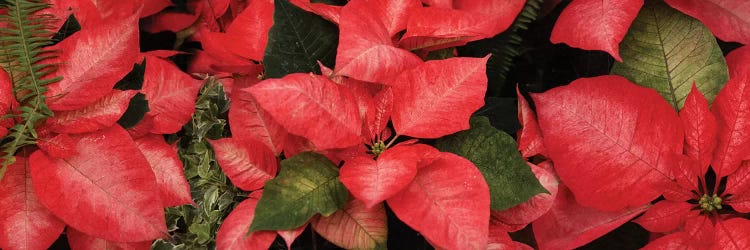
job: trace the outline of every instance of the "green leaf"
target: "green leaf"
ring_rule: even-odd
[[[145,115],[150,109],[148,103],[144,94],[138,92],[130,101],[127,110],[123,114],[121,118],[117,122],[118,124],[127,129],[134,126],[143,119]]]
[[[138,90],[142,89],[143,84],[146,65],[146,60],[145,57],[140,64],[134,64],[133,68],[124,78],[117,82],[113,88],[121,90]]]
[[[325,216],[329,215],[344,207],[348,199],[348,191],[338,178],[338,170],[332,162],[322,155],[310,152],[306,152],[282,161],[280,173],[275,179],[266,182],[263,194],[257,205],[254,219],[249,231],[268,230],[288,230],[298,228],[308,221],[311,217],[319,213]]]
[[[338,42],[338,30],[335,25],[312,13],[307,12],[284,0],[275,0],[274,23],[269,32],[267,45],[263,61],[267,78],[279,78],[291,73],[304,72],[312,72],[320,74],[318,60],[328,67],[333,68]]]
[[[482,173],[490,189],[492,210],[504,210],[519,204],[540,193],[549,193],[539,182],[524,159],[517,150],[517,145],[511,136],[494,128],[486,117],[477,116],[470,119],[471,129],[442,138],[437,141],[436,147],[442,151],[451,152],[464,157],[474,163]]]
[[[711,103],[718,92],[728,80],[728,70],[721,51],[716,40],[709,30],[699,21],[671,8],[661,1],[648,1],[640,12],[620,46],[620,52],[623,62],[615,64],[611,72],[625,77],[637,84],[655,89],[677,110],[681,108],[694,82]]]

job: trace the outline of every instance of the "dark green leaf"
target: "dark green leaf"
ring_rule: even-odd
[[[320,73],[317,61],[321,62],[328,67],[333,68],[338,42],[338,30],[335,25],[314,14],[303,10],[285,0],[275,0],[274,23],[269,32],[268,42],[263,61],[266,71],[266,78],[279,78],[291,73],[304,72],[311,72]]]
[[[492,210],[504,210],[521,203],[538,194],[547,192],[539,182],[524,159],[517,150],[517,145],[511,136],[492,127],[486,117],[479,116],[471,118],[471,129],[464,131],[439,139],[435,145],[438,149],[460,155],[473,162],[482,173],[490,189]]]
[[[119,125],[126,129],[130,128],[134,126],[143,119],[146,113],[150,110],[148,103],[144,94],[138,92],[130,101],[127,109],[120,119],[117,121]]]
[[[712,102],[718,92],[728,80],[728,71],[720,48],[711,32],[699,21],[671,8],[661,1],[647,1],[630,28],[626,36],[620,45],[620,52],[623,62],[615,64],[611,72],[625,77],[637,84],[655,89],[676,109],[681,108],[694,82],[707,99]]]
[[[114,88],[121,90],[140,90],[143,84],[146,65],[146,60],[145,57],[141,64],[134,64],[133,68],[124,78],[117,82]]]
[[[517,98],[507,98],[489,97],[485,99],[485,105],[473,114],[475,115],[488,117],[493,127],[497,128],[509,134],[515,134],[520,128],[520,124],[518,120],[517,103]]]
[[[275,179],[266,182],[263,195],[258,202],[255,212],[255,218],[250,228],[251,231],[264,230],[287,230],[300,227],[316,214],[329,215],[344,207],[348,197],[348,191],[338,178],[338,170],[334,164],[324,156],[316,153],[306,152],[282,161],[280,173]]]

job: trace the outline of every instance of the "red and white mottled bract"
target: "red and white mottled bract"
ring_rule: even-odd
[[[346,88],[335,83],[323,76],[300,73],[294,73],[279,79],[269,79],[261,82],[250,88],[250,92],[260,106],[265,110],[290,133],[302,136],[308,139],[320,150],[349,147],[361,143],[362,121],[354,95]]]
[[[59,57],[55,58],[52,63],[60,63],[54,75],[63,77],[61,81],[55,82],[47,85],[48,90],[45,94],[49,108],[55,111],[63,111],[80,109],[93,103],[110,93],[117,82],[130,72],[139,54],[139,40],[137,16],[132,16],[122,19],[110,19],[84,28],[48,49],[60,51]]]
[[[381,153],[377,160],[374,160],[371,155],[363,155],[345,161],[341,169],[339,179],[356,198],[364,202],[367,208],[371,208],[399,192],[409,185],[417,174],[417,165],[420,156],[408,146],[397,146],[388,149]]]
[[[265,182],[275,177],[278,169],[278,163],[276,158],[273,153],[257,141],[247,140],[242,140],[231,138],[224,138],[210,142],[216,155],[217,162],[227,176],[235,186],[247,191],[251,191],[259,189],[263,187]]]
[[[272,231],[259,231],[248,234],[249,228],[253,220],[256,206],[261,195],[262,191],[257,191],[252,193],[250,197],[237,205],[222,223],[217,234],[216,244],[217,250],[243,250],[268,249],[276,237],[276,232]]]
[[[266,111],[262,109],[250,92],[249,88],[236,88],[232,91],[229,113],[229,121],[231,125],[232,137],[245,140],[249,139],[254,140],[262,143],[272,151],[275,155],[279,155],[283,149],[284,143],[287,138],[287,131]],[[238,83],[244,81],[238,79]]]
[[[82,250],[147,250],[151,248],[151,241],[133,242],[117,242],[109,241],[99,238],[93,237],[69,227],[68,227],[66,236],[71,249]]]
[[[490,214],[489,205],[490,200],[488,187],[481,173],[471,162],[459,156],[449,153],[441,153],[432,162],[420,169],[412,183],[399,193],[387,200],[388,205],[399,219],[420,233],[437,248],[456,249],[487,249],[488,235]]]
[[[591,78],[581,78],[566,86],[555,88],[544,93],[531,95],[536,103],[539,124],[543,135],[549,158],[554,162],[556,171],[562,182],[575,194],[576,200],[585,206],[607,211],[619,211],[626,208],[638,208],[650,202],[662,194],[664,184],[671,179],[671,168],[674,163],[672,155],[682,154],[684,137],[680,120],[673,108],[654,90],[638,86],[624,78],[619,76],[600,76]]]
[[[713,34],[723,41],[732,42],[738,42],[744,44],[750,44],[750,2],[742,0],[666,0],[665,2],[674,8],[699,20],[710,29]]]
[[[159,191],[154,174],[148,162],[138,149],[128,133],[122,128],[116,125],[109,128],[90,133],[71,136],[78,142],[75,146],[78,155],[65,159],[53,158],[40,151],[33,153],[29,159],[34,190],[42,204],[68,225],[91,236],[119,242],[135,242],[153,240],[167,235],[165,217]]]
[[[577,203],[572,193],[565,186],[559,185],[557,195],[554,204],[550,211],[532,223],[534,235],[540,249],[573,249],[584,245],[602,236],[634,218],[649,207],[645,206],[630,210],[624,210],[611,212],[607,212],[588,207],[585,207]]]
[[[574,0],[566,7],[560,15],[553,29],[550,39],[552,43],[565,43],[572,47],[588,50],[598,50],[607,52],[611,55],[618,61],[622,61],[619,52],[619,44],[625,36],[630,26],[645,2],[642,0],[612,0],[608,1],[592,0]]]
[[[262,61],[268,38],[268,33],[273,23],[274,4],[272,0],[254,0],[250,2],[249,6],[234,19],[227,29],[227,35],[224,44],[228,49],[238,55],[258,62]]]
[[[711,110],[716,118],[718,126],[718,140],[711,165],[718,177],[729,175],[739,167],[742,161],[750,159],[750,137],[746,131],[750,131],[750,112],[745,111],[750,103],[750,64],[750,48],[746,47],[742,47],[732,52],[726,57],[727,65],[729,69],[730,79],[718,94],[714,102]]]
[[[47,119],[45,125],[50,130],[57,133],[86,133],[95,131],[101,129],[107,128],[115,124],[122,116],[128,108],[131,98],[138,93],[134,90],[123,91],[117,90],[112,90],[111,93],[103,97],[97,101],[89,105],[79,109],[67,111],[56,112],[54,116]]]
[[[296,239],[302,234],[309,224],[310,223],[305,223],[305,224],[295,229],[289,230],[280,230],[275,232],[283,239],[287,246],[287,249],[291,249],[291,246]]]
[[[195,204],[192,199],[190,190],[190,186],[184,174],[183,164],[178,156],[176,147],[170,146],[161,135],[152,134],[135,140],[136,145],[143,154],[149,163],[155,175],[157,184],[162,202],[164,207],[169,207],[190,204]]]
[[[183,72],[172,63],[163,59],[151,56],[146,56],[146,67],[144,77],[143,87],[141,91],[146,97],[150,111],[146,113],[147,118],[152,120],[153,126],[150,130],[151,133],[158,134],[166,134],[175,133],[181,129],[190,119],[195,110],[195,104],[198,93],[202,85],[202,81],[193,78],[189,75]]]
[[[383,204],[381,203],[369,209],[360,200],[350,200],[344,208],[327,217],[320,216],[314,219],[311,223],[316,232],[329,241],[340,247],[347,249],[376,249],[378,246],[385,247],[388,232],[385,209]]]
[[[704,97],[697,88],[694,83],[692,88],[685,101],[684,107],[679,113],[685,132],[685,139],[684,154],[692,158],[697,162],[699,169],[694,170],[697,175],[701,175],[707,171],[713,157],[714,150],[717,144],[717,123],[716,119],[709,109],[708,101]]]
[[[527,201],[503,211],[491,211],[492,220],[491,224],[510,232],[521,230],[527,225],[548,212],[553,205],[557,192],[559,182],[553,172],[530,163],[527,163],[541,184],[550,193],[541,193],[534,196]]]
[[[523,157],[531,157],[537,155],[546,155],[547,154],[542,135],[537,120],[536,115],[525,98],[517,87],[516,89],[518,101],[518,118],[522,128],[518,132],[518,148]]]
[[[490,56],[482,58],[452,58],[443,60],[429,61],[413,69],[405,71],[388,83],[393,89],[394,98],[392,119],[395,130],[398,134],[421,138],[437,138],[460,131],[469,129],[469,117],[484,104],[484,96],[487,88],[486,63]]]
[[[34,189],[28,167],[28,158],[18,155],[15,163],[8,166],[4,176],[0,182],[0,203],[2,207],[0,211],[0,248],[5,249],[47,249],[53,244],[65,228],[65,224],[40,204],[35,194]]]

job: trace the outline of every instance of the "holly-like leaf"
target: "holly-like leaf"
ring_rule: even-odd
[[[356,102],[351,92],[344,87],[334,83],[324,76],[299,73],[285,76],[281,79],[272,79],[266,80],[250,88],[250,92],[260,106],[264,109],[290,133],[300,135],[310,140],[320,150],[335,148],[343,148],[361,143],[360,137],[362,126],[362,122]]]
[[[581,78],[568,85],[550,90],[545,93],[532,95],[537,107],[539,122],[550,159],[554,162],[556,171],[562,181],[576,196],[576,200],[583,205],[607,211],[617,211],[629,207],[639,207],[658,197],[663,191],[660,185],[671,179],[671,155],[682,154],[683,134],[680,120],[676,113],[654,90],[638,86],[619,76],[600,76],[591,78]]]
[[[717,121],[709,109],[708,102],[694,84],[691,91],[688,95],[684,106],[679,115],[685,130],[685,144],[684,153],[698,162],[700,169],[695,170],[696,174],[706,173],[713,157],[713,153],[717,143]]]
[[[572,193],[564,186],[558,186],[558,191],[556,199],[553,206],[548,213],[532,223],[533,232],[540,249],[573,249],[584,245],[602,236],[620,226],[647,209],[649,206],[643,206],[635,209],[607,212],[588,207],[582,206],[578,204]]]
[[[202,82],[193,78],[189,75],[183,72],[173,64],[163,59],[149,56],[147,60],[142,93],[146,95],[150,111],[146,114],[147,118],[152,119],[153,126],[149,132],[159,134],[166,134],[175,133],[181,129],[183,125],[189,121],[195,109],[195,104]]]
[[[274,0],[273,25],[268,33],[268,42],[263,60],[266,76],[270,78],[279,78],[291,73],[304,73],[311,72],[320,73],[317,61],[321,62],[325,65],[332,67],[336,56],[336,47],[338,43],[338,34],[337,29],[334,25],[314,14],[307,12],[292,4],[287,0]]]
[[[666,0],[665,2],[674,8],[699,20],[703,23],[719,38],[724,41],[731,42],[737,42],[745,44],[750,44],[750,6],[746,1],[740,0]]]
[[[527,163],[530,167],[536,177],[548,193],[541,193],[534,196],[524,202],[506,210],[498,211],[491,211],[491,215],[492,219],[491,224],[510,232],[521,230],[529,224],[548,212],[553,205],[557,192],[557,188],[559,181],[551,170],[546,169],[542,167]],[[541,164],[550,164],[549,162]]]
[[[364,81],[382,83],[403,71],[419,65],[422,61],[418,56],[406,50],[395,47],[391,36],[401,30],[400,23],[404,21],[403,16],[410,7],[408,3],[416,2],[412,0],[402,1],[380,0],[378,1],[354,1],[343,7],[340,19],[340,39],[336,59],[335,74],[347,76]]]
[[[16,162],[8,166],[4,176],[0,183],[0,201],[3,205],[3,209],[0,209],[0,246],[4,249],[47,249],[53,244],[65,227],[65,224],[57,218],[44,207],[39,202],[33,188],[28,167],[29,162],[27,158],[20,156],[16,156]]]
[[[252,193],[251,197],[239,203],[221,224],[216,237],[216,245],[217,249],[234,249],[241,250],[268,249],[276,237],[276,233],[271,231],[260,231],[247,234],[247,230],[253,221],[257,204],[261,191],[257,191]]]
[[[744,47],[734,51],[727,56],[727,61],[730,71],[731,79],[727,82],[725,87],[720,91],[712,108],[712,111],[716,118],[718,126],[718,140],[711,165],[718,177],[729,175],[740,166],[741,161],[750,159],[750,138],[745,131],[750,131],[750,113],[746,112],[747,105],[750,105],[750,67],[747,66],[750,61],[750,47]]]
[[[327,217],[319,217],[313,220],[312,225],[316,232],[329,241],[342,248],[349,249],[386,249],[386,244],[388,232],[385,209],[382,203],[379,204],[372,208],[368,209],[363,202],[356,200],[351,200],[344,208]]]
[[[110,127],[116,123],[127,109],[132,97],[136,95],[137,91],[130,90],[128,91],[112,90],[112,92],[91,105],[76,110],[56,112],[54,117],[47,119],[46,126],[52,131],[58,133],[83,133],[92,132],[101,129]]]
[[[712,34],[702,23],[671,8],[660,1],[648,1],[643,9],[635,20],[630,30],[621,45],[622,62],[614,65],[612,69],[613,74],[621,75],[638,84],[655,89],[676,109],[681,109],[694,82],[710,103],[728,79],[727,70],[723,59],[721,50]]]
[[[235,138],[256,140],[263,143],[267,147],[276,155],[280,154],[283,148],[283,144],[287,136],[287,132],[270,114],[260,107],[251,94],[249,88],[240,88],[232,90],[229,114],[229,121],[231,125],[232,136]]]
[[[377,204],[391,197],[410,184],[417,172],[417,166],[420,156],[408,146],[398,146],[387,149],[378,156],[377,160],[373,160],[371,155],[365,155],[346,160],[341,169],[340,176],[340,180],[352,194],[356,198],[364,202],[367,208],[371,208]]]
[[[644,0],[619,0],[602,2],[597,0],[577,0],[569,4],[560,15],[553,29],[550,40],[554,43],[565,43],[572,47],[588,50],[599,50],[607,52],[611,55],[618,61],[622,61],[619,50],[619,45],[625,36],[644,3]]]
[[[469,117],[484,104],[483,97],[487,88],[487,77],[485,73],[485,67],[489,56],[482,58],[454,58],[426,62],[415,68],[404,72],[388,83],[393,87],[394,99],[392,119],[395,130],[398,134],[421,138],[437,138],[469,128]]]
[[[322,155],[310,152],[304,152],[296,155],[281,162],[282,167],[279,176],[267,182],[264,189],[264,194],[259,201],[255,213],[255,218],[250,228],[251,232],[262,230],[286,230],[296,228],[304,224],[313,216],[317,214],[327,216],[344,207],[348,199],[348,192],[338,179],[338,170],[335,165]]]
[[[489,190],[483,176],[472,163],[462,157],[449,153],[440,153],[437,159],[420,169],[413,182],[404,190],[387,200],[388,205],[399,219],[420,233],[437,248],[454,249],[486,249],[488,240],[490,197]]]
[[[548,192],[539,182],[524,159],[517,150],[516,144],[511,136],[491,126],[488,119],[484,117],[473,117],[471,121],[471,129],[442,138],[437,141],[436,147],[442,151],[452,152],[462,156],[474,163],[484,176],[490,189],[491,205],[492,210],[504,210],[519,204],[540,193]]]
[[[136,62],[139,50],[137,16],[133,16],[123,19],[109,19],[105,22],[100,22],[96,26],[86,27],[51,48],[60,52],[60,56],[55,59],[59,64],[56,74],[63,77],[63,80],[47,85],[48,91],[44,93],[47,97],[47,104],[52,110],[59,111],[80,109],[93,103],[111,92],[116,83],[131,71],[131,67]]]
[[[214,141],[210,141],[216,155],[217,162],[224,172],[234,185],[244,190],[250,191],[262,188],[267,181],[273,179],[276,174],[278,166],[276,158],[270,151],[257,141],[231,138],[226,138]]]
[[[190,204],[195,204],[192,199],[190,190],[190,186],[184,174],[183,164],[179,157],[175,148],[166,143],[161,135],[152,134],[135,140],[136,145],[149,163],[155,175],[158,188],[162,203],[164,207],[169,207]]]
[[[109,241],[99,238],[93,237],[69,227],[66,231],[67,239],[71,249],[90,250],[147,250],[151,248],[151,241],[133,242],[117,242]]]
[[[66,159],[52,158],[40,151],[33,153],[30,158],[31,175],[35,192],[40,202],[56,216],[70,226],[91,236],[119,242],[131,242],[146,241],[165,236],[167,231],[163,209],[153,171],[126,131],[117,125],[110,128],[72,137],[77,140],[76,149],[79,154]]]
[[[743,218],[734,218],[726,220],[717,223],[715,233],[715,241],[712,247],[714,249],[730,249],[734,250],[747,249],[750,245],[750,238],[748,232],[750,232],[750,220]]]

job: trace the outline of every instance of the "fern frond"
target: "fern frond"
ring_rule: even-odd
[[[523,40],[521,33],[526,30],[531,23],[536,20],[544,0],[528,0],[523,8],[510,27],[504,32],[492,38],[475,42],[469,45],[476,55],[486,55],[488,52],[492,54],[487,64],[487,74],[489,82],[489,95],[497,95],[502,89],[505,84],[508,74],[514,64],[513,60],[524,52],[522,44]]]
[[[8,27],[0,28],[0,64],[9,74],[13,83],[13,93],[20,105],[19,109],[20,113],[15,115],[16,125],[9,129],[9,133],[2,141],[2,167],[0,171],[0,179],[4,173],[6,167],[15,161],[14,155],[18,149],[30,145],[34,145],[38,135],[34,127],[48,117],[53,116],[53,112],[46,106],[45,99],[46,85],[60,80],[60,78],[46,77],[55,71],[54,65],[42,63],[42,61],[54,57],[54,53],[43,49],[52,43],[51,37],[52,33],[48,31],[48,24],[55,19],[52,15],[36,14],[42,9],[49,8],[49,4],[41,0],[6,0],[7,14],[0,15],[0,22],[8,25]]]

